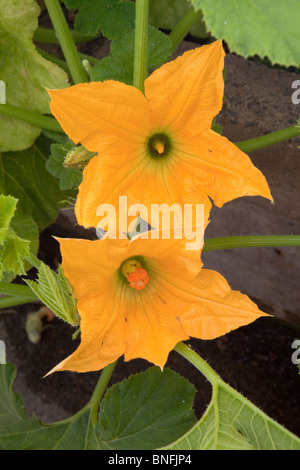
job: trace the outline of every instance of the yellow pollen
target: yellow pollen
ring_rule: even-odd
[[[165,150],[163,143],[162,143],[158,141],[159,142],[155,142],[154,147],[156,151],[160,154],[163,154]]]

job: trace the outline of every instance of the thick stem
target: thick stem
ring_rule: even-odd
[[[98,416],[99,404],[103,396],[116,365],[117,361],[108,365],[104,368],[101,374],[92,396],[89,403],[91,410],[91,418],[93,426],[96,426],[98,420]]]
[[[284,246],[288,247],[295,246],[300,246],[300,235],[258,235],[256,236],[236,236],[229,237],[213,238],[205,240],[204,245],[203,252],[219,250],[253,247],[271,247]]]
[[[212,385],[213,385],[218,381],[219,377],[215,371],[196,353],[190,348],[182,342],[175,346],[174,350],[186,359],[203,374]]]
[[[89,81],[89,78],[81,62],[80,57],[78,52],[73,38],[64,15],[58,0],[45,0],[45,4],[52,22],[54,29],[64,55],[73,80],[75,84]]]
[[[40,27],[34,32],[33,39],[34,41],[43,43],[54,44],[59,44],[59,41],[54,30],[49,28],[44,28]],[[97,38],[99,35],[95,36],[84,36],[77,32],[78,31],[70,30],[70,32],[75,43],[85,43],[93,40]]]
[[[200,18],[202,14],[202,10],[195,11],[195,10],[192,6],[185,14],[169,35],[170,39],[171,39],[173,52],[175,51],[185,37],[189,32],[194,23]]]
[[[255,138],[243,141],[237,142],[235,144],[239,149],[246,153],[248,153],[282,142],[298,136],[300,135],[300,126],[296,125],[298,126],[293,126],[277,131]]]
[[[14,296],[9,295],[11,296],[0,297],[0,309],[21,305],[28,303],[31,303],[40,302],[33,294],[31,298],[27,296],[17,296],[12,295]]]
[[[40,113],[33,111],[31,111],[13,106],[8,104],[0,104],[0,115],[2,114],[8,116],[27,122],[32,125],[37,127],[64,134],[64,132],[58,122],[54,118],[46,116]]]
[[[27,297],[31,299],[39,300],[38,298],[28,286],[20,285],[21,284],[7,283],[2,283],[1,281],[0,286],[0,294],[3,294],[13,296],[18,296]]]
[[[133,85],[141,91],[144,92],[144,84],[147,74],[147,53],[148,49],[147,45],[148,41],[148,0],[136,0],[136,8],[135,31],[135,41],[134,64],[134,68]]]

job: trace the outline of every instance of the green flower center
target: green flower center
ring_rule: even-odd
[[[162,158],[167,156],[170,152],[172,146],[169,138],[166,134],[160,133],[158,133],[153,135],[149,138],[147,142],[147,146],[148,152],[149,152],[151,157],[156,158]]]
[[[136,271],[137,269],[142,267],[142,265],[139,259],[133,258],[131,258],[126,260],[121,264],[120,269],[121,274],[127,279],[128,275],[131,273]]]
[[[143,290],[149,282],[149,277],[148,273],[144,268],[140,259],[138,258],[129,258],[122,263],[120,267],[120,273],[123,279],[127,281],[129,287],[135,289],[139,291]]]

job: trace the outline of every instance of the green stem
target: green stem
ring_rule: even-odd
[[[103,396],[116,365],[117,361],[106,366],[103,370],[90,400],[89,403],[91,410],[91,419],[93,426],[96,426],[98,420],[98,416],[99,404]]]
[[[264,247],[293,246],[300,246],[300,235],[258,235],[254,236],[237,236],[216,238],[206,239],[204,245],[203,252],[219,250],[253,247]]]
[[[290,139],[296,137],[300,135],[300,126],[296,125],[277,131],[255,138],[235,143],[236,146],[241,150],[246,153],[248,153],[279,143]]]
[[[187,11],[179,22],[172,31],[169,36],[171,40],[173,52],[175,51],[185,37],[189,32],[194,23],[200,18],[202,14],[202,10],[196,10],[192,7]]]
[[[50,17],[56,34],[67,63],[72,78],[75,84],[89,81],[88,76],[81,62],[80,57],[73,38],[64,15],[60,5],[59,0],[45,0],[45,4],[47,8]]]
[[[148,29],[148,0],[136,0],[136,8],[135,31],[135,41],[134,64],[134,68],[133,85],[141,91],[144,92],[144,84],[147,74],[147,57]]]
[[[52,29],[39,27],[34,33],[33,38],[34,41],[39,42],[51,44],[59,44],[59,40],[57,38],[55,31]],[[70,30],[70,34],[71,34],[74,41],[74,42],[79,44],[89,42],[99,37],[99,35],[95,36],[84,36],[76,31],[72,30]]]
[[[79,53],[80,57],[82,60],[85,59],[89,61],[91,63],[95,65],[99,63],[100,61],[100,60],[94,57],[83,53]]]
[[[174,349],[175,351],[189,361],[193,365],[206,377],[209,382],[213,385],[219,380],[219,376],[217,374],[201,357],[185,344],[181,342],[176,345]]]
[[[69,74],[70,72],[67,64],[65,60],[59,58],[39,48],[36,48],[40,55],[46,59],[56,64],[64,70],[65,70],[65,72]],[[82,60],[86,60],[90,63],[95,65],[99,63],[101,61],[100,60],[94,57],[81,53],[79,53],[79,55]]]
[[[8,116],[27,122],[32,125],[36,127],[45,129],[64,134],[64,132],[58,122],[54,118],[46,116],[40,113],[33,111],[31,111],[13,106],[8,104],[0,104],[0,114]]]
[[[10,296],[0,297],[0,309],[11,307],[28,303],[41,302],[37,298],[36,296],[32,295],[32,297],[26,296],[21,296],[23,295],[17,296],[18,295],[14,296]]]
[[[0,294],[3,294],[13,296],[20,296],[27,297],[31,299],[34,298],[37,300],[39,300],[28,286],[20,285],[21,284],[7,283],[0,283]]]
[[[36,49],[41,56],[50,61],[54,63],[64,70],[67,73],[69,73],[69,69],[67,63],[62,59],[60,59],[53,55],[37,47]]]

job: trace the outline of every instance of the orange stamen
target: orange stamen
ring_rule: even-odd
[[[140,291],[140,290],[144,289],[147,284],[149,281],[149,277],[147,271],[143,268],[141,267],[130,273],[127,277],[127,281],[129,282],[130,287],[132,287]]]

